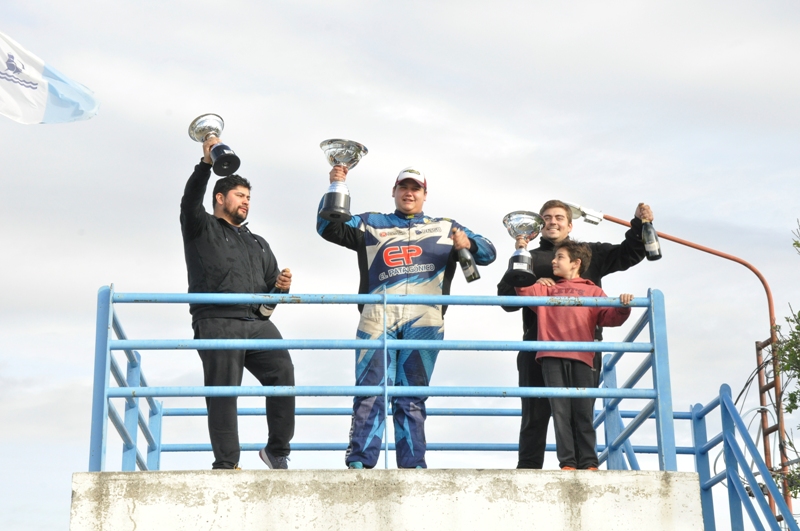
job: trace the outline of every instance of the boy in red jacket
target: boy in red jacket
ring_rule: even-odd
[[[556,437],[557,456],[561,470],[587,469],[597,471],[596,434],[593,425],[594,398],[550,398]],[[538,341],[558,341],[587,342],[594,341],[595,326],[619,326],[624,323],[630,314],[630,308],[602,308],[590,306],[543,306],[531,308],[538,316]],[[547,286],[543,278],[530,287],[516,288],[517,294],[525,296],[578,297],[607,297],[600,287],[580,276],[587,268],[591,260],[591,248],[586,244],[567,239],[555,246],[555,257],[552,262],[554,275],[560,278],[554,286]],[[592,388],[595,381],[593,364],[594,352],[565,352],[539,351],[535,359],[541,364],[546,387]],[[629,304],[634,296],[630,294],[621,294],[620,299],[623,304]]]

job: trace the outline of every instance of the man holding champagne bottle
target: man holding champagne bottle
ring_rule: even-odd
[[[420,294],[440,295],[449,293],[457,262],[461,265],[468,282],[479,278],[476,265],[489,265],[497,256],[492,242],[450,219],[428,217],[422,211],[427,196],[427,182],[425,174],[410,166],[399,173],[392,189],[396,209],[392,214],[366,213],[354,216],[345,223],[327,221],[317,216],[317,231],[324,239],[357,252],[360,275],[359,293]],[[385,418],[384,396],[355,397],[349,446],[345,458],[346,465],[353,469],[373,468],[378,461]],[[426,468],[424,422],[426,418],[425,397],[392,397],[391,401],[395,434],[397,463],[399,468]],[[445,308],[439,305],[387,305],[385,318],[388,339],[443,340]],[[428,386],[439,350],[415,349],[411,350],[389,350],[388,386]],[[356,351],[356,386],[381,386],[384,379],[384,354],[382,350],[362,349]],[[358,339],[378,339],[383,335],[384,311],[382,303],[359,306],[361,314],[357,335]],[[330,183],[346,180],[347,167],[337,165],[329,172]]]
[[[619,244],[597,242],[588,244],[592,252],[592,259],[587,269],[581,276],[600,287],[604,276],[619,271],[623,271],[641,262],[649,252],[652,261],[656,253],[652,243],[643,241],[643,224],[652,227],[653,213],[647,204],[639,203],[624,240]],[[572,209],[565,203],[558,200],[550,200],[543,205],[539,212],[545,222],[541,235],[539,247],[530,251],[533,262],[533,271],[537,278],[555,284],[552,263],[555,245],[568,238],[572,228]],[[551,414],[549,400],[545,398],[522,398],[522,414],[519,444],[518,468],[530,468],[539,469],[543,466],[548,426]],[[535,359],[537,353],[520,351],[517,358],[520,387],[545,387],[541,366]],[[534,341],[538,338],[537,316],[529,307],[522,309],[524,341]],[[502,281],[497,285],[497,294],[505,296],[516,295],[515,288]],[[599,380],[601,360],[599,352],[594,359],[595,387]],[[598,328],[595,335],[597,340],[602,339],[602,329]],[[503,307],[508,312],[517,311],[521,307]],[[524,241],[516,244],[526,246],[528,242]],[[660,258],[660,248],[656,254]]]

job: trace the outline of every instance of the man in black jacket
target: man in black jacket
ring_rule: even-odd
[[[288,292],[291,284],[291,273],[288,268],[280,272],[275,257],[265,239],[250,232],[245,223],[249,209],[250,183],[239,175],[231,175],[218,180],[213,191],[213,215],[207,213],[202,205],[211,171],[210,150],[220,139],[213,137],[203,143],[204,156],[187,182],[181,204],[181,224],[190,293],[267,293],[277,291]],[[240,386],[245,367],[265,386],[294,386],[294,368],[288,350],[227,350],[200,350],[205,386]],[[227,305],[190,304],[195,339],[282,339],[279,331],[270,320],[272,308],[255,304]],[[237,469],[240,454],[236,397],[206,397],[209,433],[215,459],[212,469]],[[294,427],[295,397],[267,397],[267,403],[268,444],[260,451],[260,456],[269,468],[286,469]]]
[[[642,261],[645,256],[645,250],[641,238],[642,220],[653,221],[653,213],[648,205],[641,203],[636,208],[634,217],[622,243],[617,245],[598,242],[588,244],[592,251],[592,259],[588,268],[582,276],[600,287],[603,276],[619,271],[623,271]],[[519,443],[518,469],[527,468],[542,469],[546,446],[547,430],[551,413],[549,400],[545,398],[522,398],[522,414]],[[533,271],[538,279],[546,279],[555,284],[551,261],[554,257],[554,245],[569,237],[572,227],[572,212],[568,205],[558,200],[549,200],[539,209],[545,223],[543,228],[539,247],[530,251],[533,262]],[[545,387],[541,365],[535,360],[536,352],[520,351],[517,358],[520,387]],[[524,341],[537,341],[537,316],[530,308],[522,307]],[[502,296],[515,295],[515,288],[502,281],[497,285],[497,294]],[[599,353],[595,357],[596,385],[599,380],[599,374],[601,361]],[[521,307],[503,307],[508,312],[517,311]],[[596,339],[602,339],[602,330],[597,329]]]

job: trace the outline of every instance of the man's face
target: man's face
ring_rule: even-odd
[[[221,210],[221,217],[230,223],[235,226],[239,226],[246,220],[249,210],[250,190],[242,185],[230,190],[224,198],[220,192],[216,196],[218,204],[222,198],[222,204],[218,206]]]
[[[567,238],[573,227],[567,216],[566,212],[563,208],[555,207],[544,211],[542,217],[545,223],[542,232],[542,237],[554,243],[558,243]]]
[[[394,197],[397,210],[407,215],[422,213],[424,201],[426,200],[427,193],[418,182],[412,179],[405,179],[396,185],[393,190],[392,195]]]
[[[553,275],[562,278],[571,279],[576,276],[580,266],[580,262],[578,260],[572,261],[571,260],[567,251],[563,249],[559,249],[555,254],[555,256],[551,263],[553,268]]]

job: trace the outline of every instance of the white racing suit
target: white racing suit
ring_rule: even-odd
[[[332,223],[317,217],[317,231],[324,239],[357,251],[361,279],[359,293],[383,293],[384,285],[388,294],[449,294],[450,286],[458,260],[450,237],[452,228],[463,230],[470,240],[472,253],[478,265],[487,265],[494,261],[496,253],[492,242],[450,219],[429,217],[422,214],[406,215],[396,210],[393,214],[367,213],[355,216],[346,223]],[[424,422],[426,418],[425,397],[393,397],[391,401],[395,433],[397,463],[400,468],[426,468]],[[385,419],[384,396],[355,397],[349,447],[345,459],[346,463],[361,462],[365,468],[374,468],[378,459]],[[424,339],[441,340],[444,335],[443,307],[439,305],[388,305],[386,314],[386,330],[389,339]],[[438,353],[435,349],[417,350],[389,350],[388,386],[428,386]],[[384,385],[384,350],[356,350],[356,386]],[[366,305],[359,308],[361,315],[357,333],[358,339],[377,339],[382,337],[384,320],[383,305]]]

